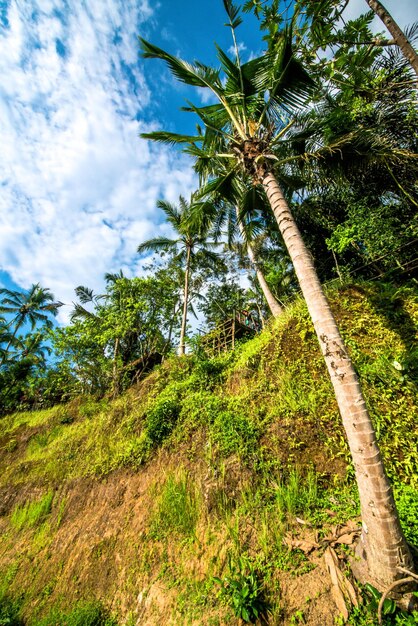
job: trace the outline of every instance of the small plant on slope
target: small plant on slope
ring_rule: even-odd
[[[233,608],[235,616],[242,619],[245,623],[254,623],[266,611],[266,605],[263,599],[263,589],[253,565],[249,559],[240,556],[235,563],[229,557],[229,574],[222,579],[214,576],[214,581],[218,583],[221,587],[220,596],[227,604]]]

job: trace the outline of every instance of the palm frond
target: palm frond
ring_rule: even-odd
[[[73,322],[77,320],[96,319],[97,316],[93,312],[89,311],[79,303],[73,303],[74,308],[70,313],[70,320]]]
[[[199,135],[195,136],[183,135],[166,131],[155,131],[148,133],[141,133],[140,136],[141,138],[150,140],[170,145],[186,144],[195,142],[199,142],[203,141],[203,136]]]
[[[213,178],[201,187],[199,191],[199,197],[210,197],[216,199],[218,196],[225,200],[229,201],[233,203],[237,197],[237,187],[234,185],[237,172],[234,170],[230,170],[225,173]]]
[[[227,14],[231,23],[227,25],[234,29],[236,29],[242,22],[242,18],[239,17],[239,13],[240,11],[239,7],[235,6],[231,0],[223,0],[224,7]]]
[[[175,250],[177,246],[177,241],[172,240],[161,236],[149,240],[139,245],[137,251],[140,255],[147,252],[155,252],[155,253],[173,250]]]
[[[181,213],[174,204],[164,200],[157,200],[157,207],[161,209],[165,214],[168,221],[171,224],[176,228],[178,228],[181,222]]]
[[[95,294],[94,294],[93,290],[85,286],[79,286],[75,288],[75,291],[76,295],[82,304],[84,304],[94,302],[95,298]]]
[[[139,39],[143,58],[159,58],[166,62],[172,73],[177,79],[186,84],[196,87],[200,87],[209,88],[215,95],[219,96],[224,91],[219,76],[219,71],[215,69],[198,62],[191,64],[176,57],[140,37]]]
[[[236,138],[226,130],[229,128],[230,118],[224,106],[220,104],[206,106],[204,107],[198,107],[188,101],[188,106],[181,109],[188,112],[193,112],[197,114],[205,125],[206,129],[210,129],[215,134],[226,137],[231,141],[236,142]],[[204,139],[206,136],[205,132]]]

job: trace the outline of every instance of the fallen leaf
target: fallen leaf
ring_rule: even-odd
[[[352,545],[357,535],[357,532],[353,532],[351,533],[347,533],[339,536],[335,541],[335,543],[340,544]]]
[[[298,549],[302,551],[306,554],[308,554],[314,550],[320,548],[320,544],[314,541],[304,540],[297,539],[287,535],[284,539],[285,544],[291,549]]]
[[[348,619],[349,612],[348,611],[345,600],[344,595],[340,587],[339,578],[337,572],[338,569],[334,559],[332,548],[327,548],[324,554],[324,558],[325,564],[329,572],[331,579],[331,591],[333,598],[338,610],[343,616],[344,620]]]

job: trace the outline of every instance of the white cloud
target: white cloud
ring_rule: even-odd
[[[243,51],[247,50],[247,46],[242,42],[238,42],[238,46],[237,44],[238,50],[238,54],[240,54],[240,56]],[[230,46],[230,47],[228,50],[229,55],[234,56],[235,58],[236,51],[234,46]]]
[[[85,283],[97,291],[101,291],[103,273],[123,268],[126,273],[139,271],[141,263],[135,253],[140,241],[166,231],[160,212],[154,207],[161,196],[175,202],[179,194],[188,195],[195,183],[189,162],[174,152],[138,139],[138,133],[154,128],[151,121],[144,122],[151,95],[138,63],[137,35],[143,33],[153,16],[148,0],[93,0],[69,3],[65,0],[15,0],[8,4],[7,26],[0,30],[0,127],[2,142],[0,154],[0,269],[7,271],[15,282],[25,288],[36,281],[53,290],[57,298],[70,303],[74,296],[73,287]],[[386,0],[385,4],[402,26],[417,19],[416,0]],[[346,17],[357,15],[368,8],[365,0],[349,0]],[[201,90],[202,103],[212,102],[208,92]],[[376,31],[385,29],[376,17]],[[61,320],[66,318],[69,310],[61,309]],[[172,88],[183,88],[174,80]],[[167,80],[167,74],[161,74],[161,80]]]
[[[158,146],[150,146],[138,137],[139,132],[149,130],[151,124],[139,121],[150,99],[148,88],[138,66],[137,35],[152,13],[146,0],[90,0],[88,4],[74,2],[68,12],[65,0],[34,0],[30,3],[16,1],[10,5],[8,16],[9,27],[2,30],[0,38],[0,131],[2,135],[0,217],[0,268],[8,272],[15,282],[25,288],[35,281],[53,290],[57,298],[69,303],[74,297],[73,287],[85,283],[100,292],[104,272],[123,269],[134,271],[138,263],[136,248],[140,242],[159,233],[161,218],[155,207],[157,198],[164,197],[175,202],[181,192],[187,196],[194,186],[193,174],[187,159]],[[67,319],[69,310],[61,309],[61,320]]]

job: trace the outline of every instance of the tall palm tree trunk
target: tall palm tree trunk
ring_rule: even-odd
[[[397,567],[413,568],[412,559],[400,526],[390,484],[385,474],[372,423],[368,414],[358,379],[341,337],[334,318],[314,268],[312,258],[305,245],[277,181],[272,173],[262,175],[262,183],[291,258],[328,368],[342,418],[354,464],[360,498],[362,521],[362,531],[358,552],[367,565],[368,577],[383,590],[398,578]]]
[[[247,241],[246,243],[248,256],[251,264],[254,267],[259,284],[269,308],[273,316],[277,317],[283,313],[283,307],[279,304],[271,291],[269,286],[257,262],[256,257],[251,244]],[[236,216],[241,236],[244,242],[246,241],[245,231],[244,226],[239,216],[239,209],[237,205],[235,207]]]
[[[379,0],[366,0],[366,1],[370,7],[382,21],[392,36],[394,41],[398,45],[404,56],[409,61],[418,77],[418,54],[415,50],[402,30],[390,14]]]
[[[181,328],[180,337],[180,341],[178,354],[181,356],[185,354],[185,337],[187,320],[188,302],[189,283],[191,250],[188,245],[187,249],[186,264],[185,273],[184,296],[183,311]]]

